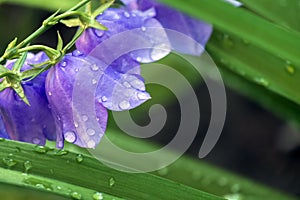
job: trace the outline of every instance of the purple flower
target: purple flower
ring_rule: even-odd
[[[195,19],[186,15],[167,6],[163,5],[159,3],[154,0],[122,0],[124,4],[126,4],[129,9],[134,10],[138,10],[145,11],[151,9],[155,9],[156,14],[155,17],[162,25],[164,28],[180,32],[194,39],[204,47],[209,39],[212,32],[212,25],[203,22]],[[172,38],[171,32],[167,32],[169,36],[173,49],[181,53],[196,55],[200,55],[203,52],[204,48],[199,49],[193,45],[179,46],[176,43],[176,38]]]
[[[47,98],[45,92],[45,81],[46,73],[43,73],[35,79],[27,82],[22,83],[25,94],[31,105],[29,106],[23,102],[21,98],[10,88],[6,89],[0,93],[0,113],[3,119],[4,124],[7,135],[9,139],[17,140],[41,145],[45,144],[46,139],[52,140],[56,140],[55,130],[55,126],[50,109],[48,107],[48,103]],[[28,54],[27,59],[25,63],[21,70],[30,69],[32,64],[37,64],[47,60],[47,56],[43,53],[39,53],[38,55]],[[11,69],[15,61],[11,61],[6,64],[6,67]]]
[[[46,83],[47,97],[48,97],[52,112],[55,118],[57,129],[57,146],[61,148],[64,140],[82,147],[89,148],[94,148],[100,141],[105,132],[107,120],[107,112],[106,108],[113,110],[126,110],[137,106],[149,99],[150,95],[145,92],[145,86],[141,77],[137,75],[121,73],[108,66],[98,59],[80,54],[79,50],[67,55],[59,63],[48,72]],[[95,107],[92,106],[93,110],[88,111],[88,107],[82,108],[86,101],[90,101]],[[97,120],[97,124],[90,123],[95,117]]]

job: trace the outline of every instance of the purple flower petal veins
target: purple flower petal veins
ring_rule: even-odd
[[[46,97],[44,84],[45,84],[45,73],[35,79],[27,82],[22,83],[25,94],[30,102],[31,106],[29,106],[22,101],[19,97],[12,89],[8,88],[0,93],[0,113],[3,119],[4,125],[9,139],[17,140],[41,145],[45,144],[46,139],[52,140],[56,140],[55,130],[55,126],[50,109],[48,107],[48,102]],[[47,60],[47,56],[41,53],[36,55],[28,54],[27,60],[22,68],[22,70],[31,68],[30,64],[35,64],[43,62]],[[6,64],[6,68],[11,68],[14,62],[15,61],[11,61]]]
[[[188,16],[178,11],[167,6],[161,4],[154,0],[134,0],[130,1],[126,0],[122,0],[125,5],[126,3],[129,9],[137,9],[143,11],[151,9],[155,9],[156,14],[155,17],[162,25],[164,28],[179,32],[188,36],[192,38],[203,46],[201,49],[199,45],[189,44],[184,45],[186,46],[179,45],[181,41],[178,41],[179,37],[173,37],[172,32],[167,32],[172,46],[173,50],[181,53],[195,55],[200,55],[204,51],[204,47],[211,35],[212,31],[212,25],[206,23]]]
[[[107,111],[105,107],[96,100],[93,93],[93,100],[95,104],[95,109],[89,113],[82,113],[82,109],[80,104],[74,104],[74,98],[81,98],[82,102],[87,100],[85,98],[93,92],[93,87],[96,88],[97,81],[96,77],[100,77],[103,73],[105,65],[100,60],[90,59],[81,55],[76,52],[66,55],[59,64],[49,70],[46,83],[47,96],[50,103],[53,115],[54,115],[57,128],[57,147],[62,148],[64,144],[64,140],[82,147],[89,148],[95,148],[104,134],[106,129],[107,117]],[[74,97],[73,94],[75,87],[84,82],[90,84],[89,87],[84,87],[79,96]],[[77,75],[83,70],[90,72],[90,74],[84,73],[87,77],[87,79],[81,81],[77,81]],[[94,123],[93,125],[89,123],[95,115],[98,123],[96,128]],[[95,72],[96,75],[91,74]]]

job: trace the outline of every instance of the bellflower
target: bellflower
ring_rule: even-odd
[[[183,34],[192,38],[204,47],[211,35],[212,31],[212,25],[206,23],[199,20],[195,19],[165,5],[161,4],[154,0],[121,0],[130,10],[136,10],[145,11],[150,9],[154,9],[156,13],[155,18],[161,23],[164,28],[182,33]],[[176,51],[181,53],[195,55],[199,55],[203,52],[204,48],[199,49],[199,45],[198,47],[192,44],[190,45],[180,46],[176,44],[176,38],[172,38],[172,32],[167,32],[170,38],[171,46],[172,44],[172,49]]]
[[[47,98],[45,92],[45,85],[46,72],[36,78],[30,81],[22,83],[23,88],[26,96],[31,105],[29,106],[23,102],[23,100],[10,88],[6,89],[0,93],[0,113],[2,117],[7,135],[9,139],[17,140],[41,145],[45,144],[46,139],[52,140],[56,140],[55,131],[55,126],[50,109],[49,110]],[[30,69],[32,64],[36,64],[44,62],[48,59],[44,53],[40,53],[36,55],[29,53],[27,57],[26,61],[21,70]],[[12,68],[14,62],[11,61],[6,64],[6,68]]]
[[[105,132],[107,120],[107,112],[106,108],[113,110],[126,110],[139,105],[149,99],[150,95],[145,92],[145,86],[141,77],[136,75],[120,73],[112,68],[108,68],[107,65],[100,60],[95,58],[83,55],[78,50],[71,54],[67,54],[59,64],[51,68],[47,76],[46,85],[47,96],[56,122],[57,130],[57,146],[62,148],[64,140],[82,147],[93,148],[99,143],[101,138]],[[94,110],[87,114],[82,114],[82,104],[74,104],[74,99],[79,97],[79,101],[87,101],[87,97],[92,93],[92,102],[96,104]],[[95,125],[92,126],[86,122],[93,117],[93,111],[97,119],[99,130],[95,131]],[[86,84],[82,90],[77,94],[73,91],[81,84]]]

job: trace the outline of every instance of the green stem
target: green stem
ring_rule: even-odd
[[[51,27],[57,23],[62,19],[66,17],[68,17],[76,15],[80,15],[80,13],[75,11],[76,10],[88,3],[91,0],[83,0],[73,7],[64,13],[55,17],[55,16],[58,12],[46,19],[41,27],[40,27],[30,35],[21,42],[15,47],[5,52],[3,56],[0,59],[0,63],[4,61],[6,59],[16,54],[19,50],[19,49],[24,47],[41,35]]]

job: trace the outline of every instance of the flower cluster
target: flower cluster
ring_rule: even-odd
[[[120,111],[132,109],[150,99],[150,95],[146,92],[144,81],[140,74],[140,63],[147,63],[154,62],[166,56],[172,50],[176,49],[176,41],[172,41],[164,28],[180,32],[189,36],[204,46],[208,40],[212,31],[212,26],[189,17],[177,11],[151,0],[123,0],[124,6],[117,8],[110,8],[97,17],[97,21],[107,27],[107,31],[89,28],[81,36],[76,43],[77,50],[67,55],[56,65],[32,80],[21,83],[30,105],[25,104],[10,87],[0,93],[0,137],[32,143],[44,146],[46,140],[56,140],[57,146],[62,149],[65,141],[87,148],[95,148],[100,141],[105,132],[107,120],[107,110]],[[130,30],[139,30],[135,32],[144,40],[149,42],[153,49],[139,49],[128,52],[119,56],[111,62],[109,58],[118,47],[110,48],[98,48],[108,39],[118,34]],[[74,104],[73,94],[78,82],[78,74],[83,71],[85,76],[84,81],[88,82],[81,94],[83,99],[95,90],[93,101],[95,105],[93,109],[99,130],[88,124],[89,116],[80,114],[80,105]],[[32,65],[42,63],[48,59],[45,53],[29,54],[21,70],[32,69]],[[200,55],[203,50],[192,47],[179,48],[180,53]],[[131,46],[129,41],[117,41],[120,46]],[[11,68],[15,61],[7,61],[6,67]],[[160,47],[164,50],[154,51],[155,47]]]

